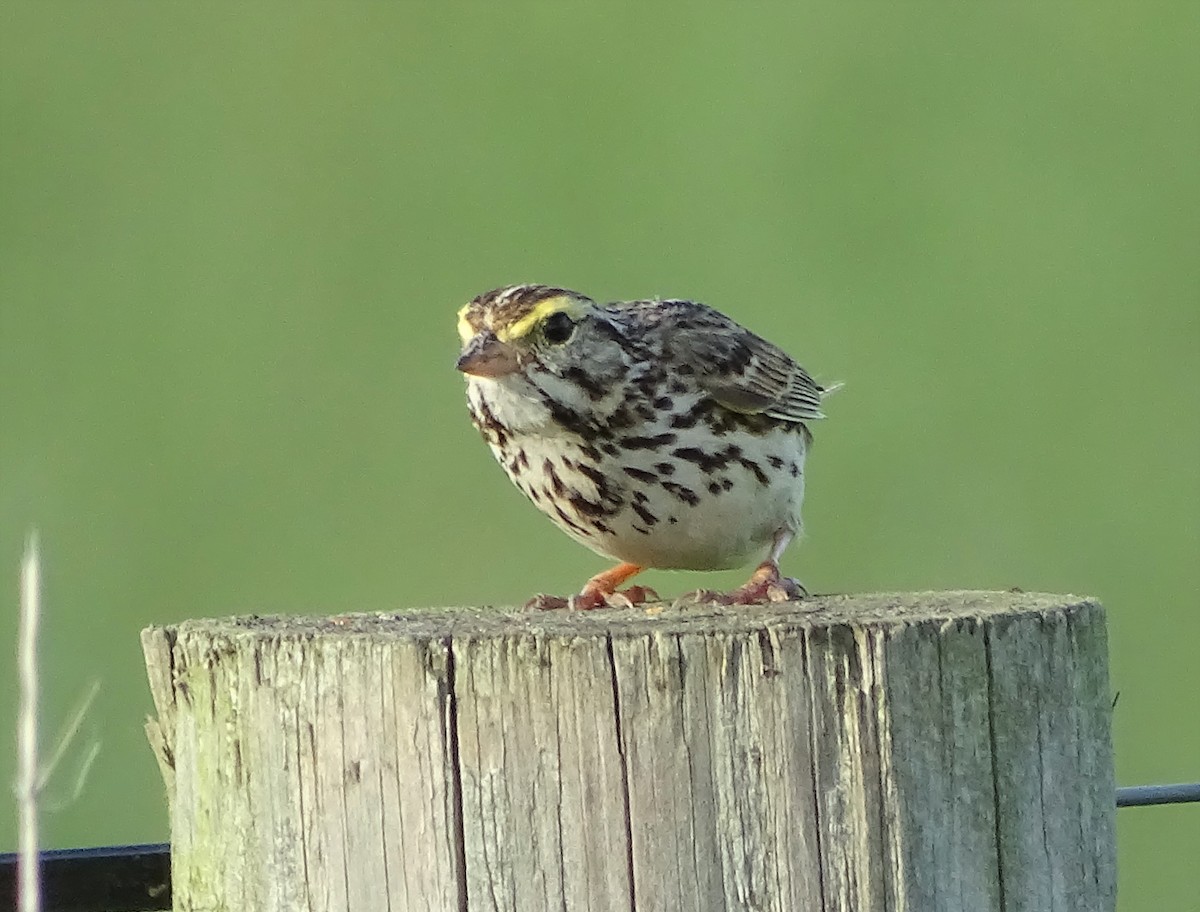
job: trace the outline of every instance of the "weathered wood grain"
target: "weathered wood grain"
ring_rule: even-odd
[[[315,910],[775,910],[1106,910],[1114,907],[1113,793],[1104,612],[1087,599],[1020,593],[953,592],[821,598],[738,610],[701,605],[577,613],[442,609],[324,619],[272,617],[195,621],[144,631],[143,640],[157,715],[147,726],[169,791],[176,909]]]

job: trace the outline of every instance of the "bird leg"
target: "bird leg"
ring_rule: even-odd
[[[605,607],[631,607],[660,597],[652,588],[641,586],[633,586],[618,592],[617,587],[644,569],[641,565],[624,562],[590,578],[579,594],[568,598],[545,595],[537,595],[527,603],[526,608],[542,610],[568,608],[574,610],[590,610]]]
[[[794,536],[794,530],[783,528],[776,532],[773,541],[772,547],[767,557],[756,569],[746,584],[728,593],[719,600],[726,604],[752,604],[765,601],[781,601],[803,598],[808,594],[802,584],[796,579],[782,576],[779,565],[779,560]]]

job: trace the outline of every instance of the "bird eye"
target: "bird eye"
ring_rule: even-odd
[[[573,333],[576,324],[565,312],[559,311],[550,315],[544,322],[542,332],[545,339],[552,344],[562,344],[569,340]]]

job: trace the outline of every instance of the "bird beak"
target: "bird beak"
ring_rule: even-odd
[[[519,369],[518,353],[513,347],[499,340],[493,332],[484,330],[473,337],[467,344],[457,360],[456,367],[461,372],[479,377],[496,378],[511,374]]]

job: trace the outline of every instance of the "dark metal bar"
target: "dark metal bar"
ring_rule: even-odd
[[[106,912],[117,909],[132,912],[158,912],[171,909],[170,844],[147,844],[44,851],[40,852],[43,912]],[[17,869],[17,853],[0,853],[0,909],[7,908],[6,903],[11,900],[16,909]]]
[[[1117,807],[1128,807],[1200,802],[1200,782],[1162,785],[1149,785],[1117,788]]]

